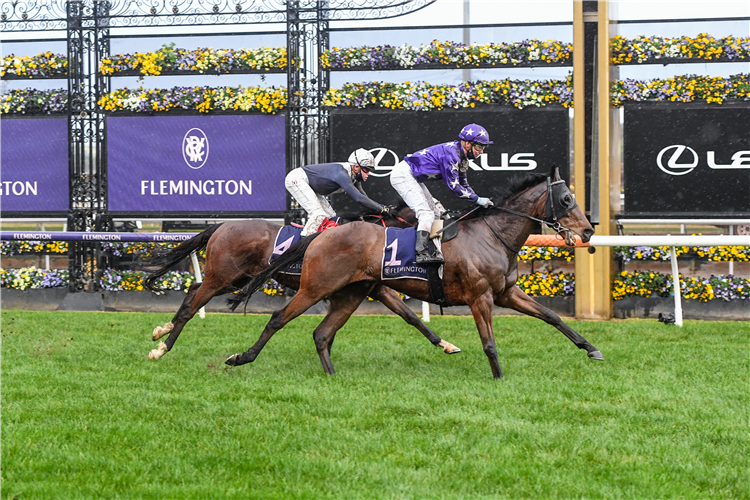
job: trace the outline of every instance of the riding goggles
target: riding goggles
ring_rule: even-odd
[[[475,142],[470,142],[471,146],[479,151],[484,151],[488,146],[489,145],[477,143]]]

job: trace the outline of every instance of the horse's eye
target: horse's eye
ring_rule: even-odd
[[[568,207],[572,205],[573,203],[573,199],[571,195],[572,194],[565,194],[561,199],[561,203],[564,207]]]

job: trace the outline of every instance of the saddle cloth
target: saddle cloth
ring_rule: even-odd
[[[286,225],[278,232],[274,244],[274,248],[269,260],[269,264],[280,256],[295,243],[301,239],[301,233],[304,228],[288,225]],[[340,221],[340,217],[334,217],[330,219],[326,218],[320,227],[319,231],[321,231],[339,226]],[[301,275],[302,265],[302,260],[299,261],[287,267],[282,273],[286,274]]]
[[[419,265],[415,263],[416,255],[415,247],[416,239],[416,228],[410,228],[402,229],[389,227],[385,229],[386,237],[381,268],[381,277],[383,280],[394,279],[406,279],[404,278],[428,280],[428,266]],[[431,252],[433,250],[432,241],[430,241]]]
[[[295,243],[301,239],[301,233],[303,229],[290,225],[286,225],[278,232],[274,244],[274,248],[269,260],[269,264],[281,255]],[[301,275],[302,266],[302,260],[301,260],[292,264],[282,271],[285,274]]]

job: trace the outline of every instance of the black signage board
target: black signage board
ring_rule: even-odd
[[[508,106],[489,106],[484,108],[422,112],[378,109],[330,110],[331,162],[345,161],[356,148],[369,149],[375,157],[378,165],[363,187],[370,198],[382,204],[395,204],[399,197],[390,183],[389,175],[392,168],[406,156],[427,147],[454,140],[465,125],[475,123],[485,127],[494,143],[481,157],[474,161],[468,173],[468,182],[479,196],[491,196],[493,186],[501,185],[514,175],[530,172],[548,174],[556,165],[567,182],[570,178],[569,129],[569,111],[561,106],[519,109]],[[455,196],[440,179],[425,182],[432,195],[450,210],[462,210],[470,206],[468,202]],[[345,194],[332,195],[332,204],[338,213],[361,212],[361,207]]]
[[[675,103],[651,102],[626,104],[624,112],[624,215],[655,218],[684,217],[750,217],[750,103],[715,105],[692,103]]]

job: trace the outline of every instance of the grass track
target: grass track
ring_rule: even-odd
[[[338,335],[332,356],[337,375],[324,376],[310,334],[321,317],[302,316],[278,333],[253,364],[235,368],[223,366],[223,359],[252,345],[269,316],[212,315],[191,321],[172,351],[157,363],[147,361],[151,330],[170,318],[162,314],[3,311],[2,316],[2,498],[333,498],[340,499],[435,498],[749,498],[748,465],[748,349],[749,322],[687,322],[682,329],[646,320],[602,323],[571,322],[607,359],[603,362],[592,361],[552,327],[532,318],[502,317],[494,321],[504,380],[494,381],[470,317],[434,317],[430,327],[464,351],[448,357],[396,317],[354,317]]]

